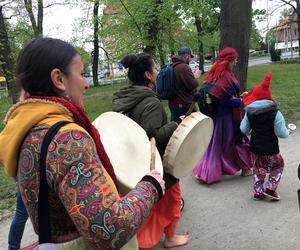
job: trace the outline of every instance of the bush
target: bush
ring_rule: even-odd
[[[271,61],[276,62],[276,61],[280,61],[281,59],[281,52],[279,50],[275,50],[275,48],[273,44],[270,48],[270,51]]]
[[[293,58],[291,59],[286,59],[282,61],[278,62],[281,64],[300,64],[300,58]]]

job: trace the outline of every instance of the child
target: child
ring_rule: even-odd
[[[282,173],[284,165],[283,159],[279,151],[278,138],[287,138],[289,134],[289,130],[286,128],[284,118],[282,114],[277,108],[276,102],[272,99],[272,95],[270,89],[271,80],[272,76],[272,72],[268,72],[262,82],[243,96],[243,101],[246,113],[241,123],[240,128],[242,132],[248,135],[251,134],[250,144],[251,160],[253,167],[254,194],[253,198],[256,200],[261,200],[266,196],[274,200],[280,200],[280,196],[276,192]],[[264,188],[264,180],[267,173],[269,173],[269,178]]]

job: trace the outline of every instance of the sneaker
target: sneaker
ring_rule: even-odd
[[[262,193],[256,193],[253,195],[253,199],[256,200],[262,200],[264,198],[264,194]]]
[[[280,200],[280,196],[276,193],[278,192],[268,189],[266,189],[263,193],[264,195],[274,200],[280,201],[278,200]]]

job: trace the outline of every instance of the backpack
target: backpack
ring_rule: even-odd
[[[214,86],[214,84],[210,84],[206,83],[202,85],[202,86],[194,96],[193,99],[193,101],[198,103],[199,108],[200,112],[210,117],[212,116],[213,112],[213,106],[211,98],[211,96],[209,93],[209,92]]]
[[[174,77],[174,68],[179,64],[184,63],[182,62],[177,62],[173,64],[168,64],[163,67],[160,71],[157,77],[156,86],[156,91],[160,98],[165,100],[169,100],[175,97],[177,92],[176,89]]]

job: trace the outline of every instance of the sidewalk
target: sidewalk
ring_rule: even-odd
[[[239,175],[232,177],[227,176],[220,182],[209,186],[198,182],[191,175],[181,180],[183,196],[185,201],[185,206],[182,216],[181,223],[178,229],[178,233],[182,233],[189,232],[191,240],[187,246],[175,249],[208,250],[262,250],[266,249],[279,250],[295,250],[300,249],[300,215],[296,191],[300,186],[300,182],[297,178],[297,167],[300,162],[300,127],[298,124],[298,128],[288,139],[280,140],[280,146],[281,152],[285,160],[285,170],[278,191],[282,199],[278,202],[272,202],[267,200],[259,201],[254,201],[251,196],[252,181],[252,177],[242,177]],[[10,220],[0,222],[1,227],[0,243],[1,249],[7,249],[7,237],[9,228]],[[37,239],[29,222],[27,223],[22,245],[28,245]],[[163,249],[160,243],[155,249]]]

